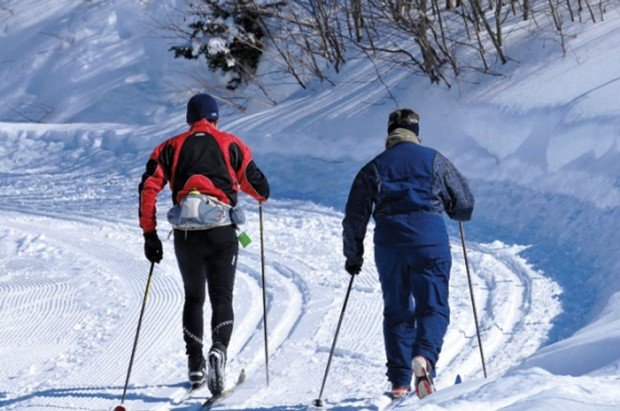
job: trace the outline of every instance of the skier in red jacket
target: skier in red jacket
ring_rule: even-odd
[[[174,205],[183,218],[194,210],[200,215],[186,229],[173,223],[175,253],[184,284],[185,298],[183,313],[183,327],[190,381],[193,387],[202,385],[206,380],[213,395],[223,392],[225,381],[226,352],[233,328],[234,317],[232,301],[238,249],[236,230],[237,194],[240,189],[260,202],[264,202],[269,196],[269,186],[266,178],[254,162],[249,148],[237,137],[217,129],[219,113],[216,101],[208,94],[197,94],[190,99],[187,106],[187,120],[189,130],[164,142],[155,148],[146,165],[146,171],[139,186],[139,221],[144,233],[146,258],[151,262],[159,263],[163,256],[163,247],[156,230],[156,202],[158,193],[169,183]],[[205,300],[205,285],[207,285],[212,310],[211,327],[212,345],[208,354],[208,366],[203,354],[203,308]],[[217,220],[207,221],[210,215],[218,215]],[[188,205],[190,197],[196,207]]]

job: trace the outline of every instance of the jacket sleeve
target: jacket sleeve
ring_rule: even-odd
[[[352,263],[363,262],[364,247],[363,243],[366,233],[367,225],[373,210],[373,205],[376,201],[378,192],[378,173],[375,165],[371,162],[361,169],[354,181],[351,188],[345,210],[345,216],[342,223],[343,227],[343,253],[347,260]]]
[[[435,184],[438,185],[437,190],[442,200],[446,212],[451,219],[459,221],[467,221],[471,219],[474,206],[474,199],[466,179],[447,158],[437,152],[434,164],[434,168]]]
[[[230,159],[237,178],[243,191],[260,202],[266,201],[270,195],[270,188],[266,177],[253,160],[251,150],[238,139],[230,145]]]
[[[158,193],[164,188],[167,181],[163,168],[159,161],[162,153],[166,147],[166,143],[155,148],[146,165],[146,170],[139,185],[139,221],[144,233],[154,232],[157,226],[156,217],[156,202]]]

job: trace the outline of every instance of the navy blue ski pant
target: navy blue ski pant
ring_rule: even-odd
[[[420,355],[430,360],[433,365],[437,362],[449,321],[449,281],[451,262],[449,246],[438,246],[426,247],[404,246],[395,247],[375,244],[375,258],[383,293],[384,305],[384,337],[387,359],[387,377],[394,386],[410,386],[412,378],[412,361],[414,356]]]

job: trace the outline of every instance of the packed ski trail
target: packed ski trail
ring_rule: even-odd
[[[399,103],[421,110],[425,142],[453,159],[471,181],[477,198],[474,220],[464,230],[490,230],[486,239],[534,245],[528,250],[503,243],[468,244],[490,378],[483,381],[460,246],[454,242],[451,288],[451,322],[439,365],[438,392],[422,402],[414,398],[401,402],[402,409],[438,410],[620,409],[620,295],[618,291],[618,157],[620,12],[611,6],[604,20],[567,36],[570,53],[565,57],[543,37],[519,36],[509,44],[519,65],[508,64],[502,76],[469,80],[447,91],[406,73],[395,72],[384,78]],[[152,146],[183,130],[186,90],[197,87],[185,72],[202,72],[205,63],[174,60],[144,17],[158,16],[165,1],[76,2],[67,0],[22,0],[0,8],[3,104],[0,140],[0,410],[108,410],[119,403],[149,265],[143,255],[143,240],[137,224],[137,186]],[[280,197],[311,199],[335,207],[342,205],[355,170],[382,149],[386,115],[392,106],[383,84],[376,83],[376,66],[358,63],[344,67],[335,85],[313,85],[312,90],[292,91],[287,83],[275,90],[283,99],[276,107],[261,106],[262,94],[249,89],[250,109],[244,114],[228,111],[221,126],[247,140],[279,193],[265,208],[271,387],[265,385],[257,215],[253,204],[248,204],[248,231],[254,241],[240,256],[235,295],[236,321],[228,370],[230,384],[242,367],[248,370],[248,382],[214,409],[301,410],[316,398],[348,280],[341,254],[341,213],[304,201],[276,201]],[[126,404],[130,410],[197,410],[209,394],[206,389],[182,405],[172,405],[187,378],[181,324],[182,288],[170,240],[166,240],[164,261],[157,266]],[[354,287],[323,399],[333,409],[380,409],[386,407],[380,290],[368,240],[366,264]],[[54,110],[44,124],[25,123],[21,108],[37,110],[40,103]],[[170,203],[167,193],[159,201],[160,221]],[[532,269],[524,255],[545,273]],[[162,241],[167,233],[165,222],[160,230]],[[464,384],[452,386],[459,373]]]
[[[110,219],[82,213],[73,217],[46,209],[45,204],[22,212],[2,206],[0,234],[1,249],[0,266],[5,275],[0,281],[2,314],[0,337],[3,345],[0,407],[8,409],[48,409],[53,408],[106,409],[115,404],[120,396],[148,268],[142,254],[142,239],[132,218]],[[257,214],[250,204],[246,229],[255,242],[241,252],[235,294],[236,324],[230,348],[229,383],[245,367],[249,381],[215,408],[305,407],[317,394],[348,277],[342,268],[340,229],[341,213],[307,203],[274,201],[266,208],[265,223],[271,375],[271,386],[265,387]],[[517,254],[520,248],[499,244],[471,245],[471,258],[489,369],[495,377],[536,350],[546,337],[550,321],[559,311],[556,285],[531,268]],[[175,406],[172,400],[183,390],[186,368],[181,329],[182,288],[169,239],[165,244],[165,259],[156,269],[126,403],[130,409],[193,409],[209,396],[205,389],[183,404]],[[326,403],[351,408],[378,408],[384,405],[380,397],[386,386],[381,332],[382,300],[374,265],[369,262],[355,283],[325,394]],[[437,383],[440,388],[452,385],[457,373],[467,380],[480,378],[480,364],[461,254],[455,245],[451,288],[452,320],[441,361]]]

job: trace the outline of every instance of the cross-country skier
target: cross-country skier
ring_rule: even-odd
[[[187,131],[164,142],[155,148],[146,165],[146,171],[139,186],[139,217],[145,240],[145,256],[151,262],[159,263],[163,256],[162,244],[156,232],[156,200],[158,194],[169,181],[173,202],[183,218],[192,213],[199,214],[200,223],[194,222],[190,229],[174,229],[175,254],[184,284],[185,300],[183,311],[183,327],[190,381],[193,387],[201,386],[206,380],[213,395],[219,395],[224,389],[225,379],[226,352],[233,328],[233,291],[238,250],[235,216],[238,190],[243,190],[261,203],[269,197],[269,186],[266,178],[253,161],[251,151],[238,137],[218,130],[217,125],[219,114],[217,103],[209,94],[197,94],[190,99],[187,106]],[[208,369],[203,353],[203,310],[206,283],[212,310],[211,327],[212,345],[208,354]],[[217,217],[212,222],[205,218],[213,215]]]
[[[347,203],[343,226],[344,254],[346,258],[345,269],[352,276],[360,273],[363,262],[363,242],[371,213],[376,223],[374,238],[375,258],[383,293],[384,307],[384,338],[387,360],[387,376],[392,385],[391,395],[398,399],[411,391],[411,381],[415,376],[414,385],[418,397],[422,398],[434,392],[433,376],[449,321],[448,288],[451,264],[451,258],[448,235],[442,214],[446,212],[450,218],[461,221],[469,220],[473,211],[474,199],[466,181],[456,168],[441,154],[420,144],[418,114],[409,109],[402,109],[389,114],[386,150],[360,170],[353,183]]]

